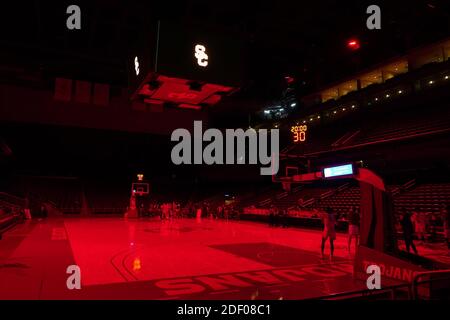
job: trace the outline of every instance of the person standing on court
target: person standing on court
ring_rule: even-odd
[[[41,205],[40,214],[42,218],[47,218],[48,214],[48,212],[46,206],[43,204]]]
[[[349,255],[351,252],[351,243],[353,237],[355,240],[355,251],[359,244],[359,236],[360,216],[358,211],[353,207],[351,207],[348,216],[348,249]]]
[[[410,212],[406,212],[402,219],[401,223],[403,231],[404,240],[405,242],[406,250],[409,254],[411,247],[416,255],[418,253],[413,241],[414,229],[414,225],[411,219],[411,215]]]
[[[450,255],[450,206],[448,205],[442,210],[443,218],[443,223],[445,239],[447,244],[448,252],[449,257]]]
[[[321,250],[321,258],[324,259],[324,252],[326,240],[329,239],[330,247],[330,260],[334,259],[333,258],[334,252],[334,241],[336,238],[336,232],[335,228],[336,222],[336,216],[333,211],[330,207],[327,207],[322,215],[322,219],[324,227],[322,235]]]

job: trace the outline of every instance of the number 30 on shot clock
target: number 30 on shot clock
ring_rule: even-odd
[[[306,141],[306,137],[307,125],[303,125],[301,126],[293,126],[291,127],[291,131],[293,134],[293,142],[295,143],[302,142]]]

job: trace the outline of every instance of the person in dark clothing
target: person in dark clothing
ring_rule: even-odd
[[[280,212],[280,226],[283,228],[287,228],[287,221],[288,215],[286,210],[285,209],[281,209]]]
[[[48,216],[48,212],[46,207],[44,206],[46,205],[41,205],[41,213],[40,211],[41,217],[46,218]]]
[[[413,223],[411,220],[411,213],[407,212],[403,217],[401,221],[402,228],[403,230],[403,234],[407,252],[410,252],[410,248],[412,248],[415,254],[419,254],[418,253],[413,241],[414,227]]]
[[[450,254],[450,205],[449,207],[448,205],[444,207],[442,211],[443,218],[443,222],[445,239],[447,243],[448,253],[449,256]]]
[[[351,252],[351,244],[352,238],[355,238],[355,248],[357,248],[359,244],[359,237],[360,233],[359,229],[360,225],[360,216],[359,214],[354,207],[351,207],[347,217],[348,219],[348,249],[349,255]]]
[[[287,210],[285,208],[284,212],[283,225],[284,228],[287,228],[289,225],[289,214]]]
[[[224,209],[222,205],[219,205],[217,208],[217,215],[216,213],[217,218],[223,218],[223,215]]]
[[[275,210],[273,205],[272,205],[269,210],[269,226],[273,227],[275,223],[275,219],[274,214],[275,216]]]
[[[273,207],[273,224],[276,228],[279,225],[280,221],[280,212],[278,208],[274,206]]]

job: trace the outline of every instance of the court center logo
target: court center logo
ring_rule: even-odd
[[[188,164],[205,164],[210,165],[217,164],[221,165],[244,164],[258,164],[258,160],[261,165],[266,166],[260,168],[260,175],[273,175],[277,174],[279,167],[279,129],[274,129],[270,130],[270,135],[267,129],[261,129],[257,130],[250,128],[245,131],[242,129],[225,129],[225,137],[221,130],[212,128],[208,129],[203,133],[202,125],[202,121],[194,121],[193,138],[193,144],[190,131],[184,128],[180,128],[173,131],[171,137],[171,141],[179,142],[172,148],[171,157],[172,161],[175,165]],[[203,148],[204,142],[210,142]]]

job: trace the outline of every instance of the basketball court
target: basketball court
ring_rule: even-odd
[[[0,160],[0,300],[159,300],[175,300],[165,304],[176,304],[181,301],[230,300],[442,300],[450,298],[450,128],[450,37],[448,26],[450,11],[444,0],[412,1],[407,8],[390,0],[376,5],[357,1],[344,7],[336,2],[269,1],[213,5],[203,0],[191,0],[175,5],[166,1],[80,1],[76,4],[36,1],[29,6],[17,1],[9,4],[7,17],[1,19],[8,31],[0,40]]]
[[[339,234],[335,243],[335,257],[332,261],[319,259],[321,232],[294,228],[272,228],[264,224],[252,222],[184,219],[169,221],[149,220],[129,220],[108,217],[104,218],[71,218],[34,221],[21,225],[5,234],[0,246],[0,278],[2,283],[0,297],[6,299],[163,299],[299,299],[318,297],[346,291],[364,289],[364,282],[352,279],[353,266],[346,249],[346,235]],[[66,268],[74,263],[81,268],[82,290],[68,290],[66,286]]]

